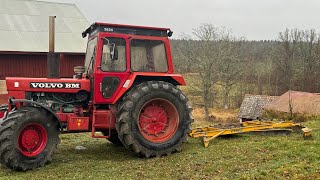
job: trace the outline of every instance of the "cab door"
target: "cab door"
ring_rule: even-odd
[[[103,104],[112,103],[115,98],[117,94],[128,78],[130,74],[129,57],[129,50],[128,39],[125,35],[106,33],[102,33],[99,39],[98,44],[98,49],[96,58],[96,71],[94,77],[94,95],[93,99],[95,104]]]

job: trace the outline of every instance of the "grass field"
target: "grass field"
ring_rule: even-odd
[[[313,129],[313,140],[304,140],[300,134],[294,133],[289,136],[268,136],[245,134],[218,138],[210,143],[209,148],[204,148],[199,139],[191,139],[183,147],[182,151],[165,157],[147,159],[139,158],[122,147],[116,147],[104,139],[91,139],[89,133],[73,134],[69,134],[61,135],[61,143],[52,163],[42,168],[26,172],[14,172],[1,166],[0,169],[0,179],[320,179],[320,125],[319,121],[309,121],[304,124]],[[87,148],[87,150],[79,151],[74,150],[76,145],[81,145]]]

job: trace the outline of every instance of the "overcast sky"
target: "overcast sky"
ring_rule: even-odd
[[[235,35],[245,37],[249,40],[276,39],[279,31],[283,31],[286,27],[291,28],[308,29],[313,28],[320,31],[320,0],[69,0],[65,1],[59,0],[45,0],[47,1],[70,2],[76,4],[91,23],[95,21],[101,21],[105,22],[164,27],[170,27],[174,32],[174,38],[178,38],[182,32],[190,34],[195,27],[202,23],[210,23],[216,26],[222,26],[231,29]]]

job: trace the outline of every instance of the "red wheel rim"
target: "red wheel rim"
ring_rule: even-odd
[[[36,156],[41,153],[44,149],[47,143],[47,134],[46,130],[42,125],[38,124],[29,124],[22,129],[19,135],[18,141],[18,145],[21,153],[26,156],[31,157]]]
[[[138,124],[139,130],[143,137],[149,141],[155,143],[161,143],[166,141],[170,139],[175,133],[178,127],[179,121],[179,115],[177,110],[174,105],[170,102],[166,100],[162,99],[154,99],[146,103],[145,103],[139,113]]]

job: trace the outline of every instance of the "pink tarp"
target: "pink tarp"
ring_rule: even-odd
[[[287,92],[264,107],[264,109],[270,110],[274,110],[282,112],[290,112],[289,107],[289,99],[291,99],[292,109],[293,113],[303,113],[313,115],[320,115],[320,94],[316,93],[312,93],[295,91],[289,91]]]

